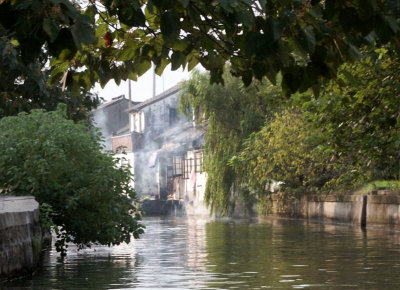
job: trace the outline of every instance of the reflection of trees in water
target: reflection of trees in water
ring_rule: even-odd
[[[259,224],[255,223],[233,222],[226,223],[222,222],[211,223],[206,225],[208,263],[216,265],[208,270],[218,273],[216,277],[227,278],[223,283],[210,282],[209,287],[226,287],[237,282],[244,282],[240,286],[245,287],[304,285],[305,284],[333,286],[344,285],[357,285],[362,288],[369,282],[376,282],[381,284],[400,283],[400,268],[396,267],[399,251],[399,235],[380,231],[373,231],[363,232],[357,227],[307,222],[275,220]]]
[[[369,282],[380,283],[384,284],[388,277],[388,273],[399,283],[399,271],[392,267],[398,262],[399,246],[390,238],[391,233],[373,230],[362,231],[359,227],[344,225],[305,223],[301,225],[297,220],[296,222],[285,222],[282,226],[275,225],[276,233],[273,237],[280,241],[281,247],[277,248],[279,256],[291,265],[304,264],[309,265],[296,271],[303,276],[308,278],[308,283],[322,283],[334,285],[357,285],[361,287]]]
[[[249,223],[241,221],[221,222],[216,222],[207,224],[206,229],[209,270],[217,273],[216,278],[227,279],[217,282],[210,282],[208,287],[227,287],[231,284],[238,283],[242,287],[253,287],[267,285],[264,281],[272,281],[276,275],[272,269],[273,261],[272,227],[253,223]]]

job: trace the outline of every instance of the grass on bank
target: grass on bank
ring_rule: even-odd
[[[356,194],[367,194],[375,190],[400,190],[400,181],[398,180],[377,180],[372,182],[371,182],[364,185],[359,189],[354,193]]]

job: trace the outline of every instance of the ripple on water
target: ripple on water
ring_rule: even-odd
[[[378,287],[389,289],[400,289],[400,265],[398,261],[400,247],[397,236],[389,232],[375,230],[364,232],[354,227],[306,223],[295,221],[252,222],[231,220],[223,221],[208,221],[195,219],[173,218],[148,218],[144,220],[147,230],[141,239],[114,247],[96,247],[78,252],[75,246],[71,246],[68,257],[62,262],[54,250],[45,256],[43,268],[37,275],[20,280],[7,283],[7,287],[19,287],[25,289],[134,289],[158,288],[181,289],[271,289],[282,288],[286,289],[321,288],[329,289]]]

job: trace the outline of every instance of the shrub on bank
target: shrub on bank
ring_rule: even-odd
[[[136,200],[136,194],[130,183],[132,177],[128,166],[117,166],[118,161],[108,154],[102,152],[101,137],[96,129],[86,124],[74,122],[65,118],[65,107],[60,107],[56,112],[47,112],[40,110],[33,110],[30,114],[22,113],[14,117],[6,117],[0,120],[0,188],[6,188],[14,194],[21,195],[31,194],[35,196],[39,203],[46,203],[52,208],[52,217],[58,237],[56,245],[59,251],[64,255],[66,250],[66,241],[75,243],[80,247],[89,246],[93,243],[105,245],[112,245],[130,241],[132,234],[136,239],[143,231],[143,226],[139,223],[140,215],[135,205]]]

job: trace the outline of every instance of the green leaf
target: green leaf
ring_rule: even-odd
[[[117,60],[122,61],[130,60],[136,55],[135,50],[134,48],[129,45],[125,45],[122,49],[118,50],[116,57]]]
[[[304,72],[301,67],[297,66],[293,66],[288,68],[283,72],[282,86],[286,93],[291,94],[295,93],[300,87],[302,83],[303,79],[303,76]]]
[[[161,21],[160,28],[163,35],[166,39],[174,39],[178,37],[180,33],[180,22],[179,18],[180,18],[179,14],[171,12],[165,12],[161,17]]]
[[[156,66],[155,71],[156,74],[160,76],[161,76],[165,68],[169,63],[168,61],[163,58],[162,58],[160,63]]]
[[[212,40],[214,39],[213,36],[209,35],[205,36],[200,39],[201,45],[205,49],[208,51],[210,51],[214,49],[216,45],[216,43]]]
[[[182,52],[176,51],[172,54],[171,59],[171,70],[173,71],[178,69],[181,65],[184,67],[186,61],[186,57]]]
[[[77,21],[79,22],[77,22],[71,26],[71,32],[76,46],[80,51],[82,48],[82,44],[86,44],[86,45],[94,43],[97,39],[95,35],[95,32],[92,26],[87,22]]]
[[[77,50],[76,46],[74,44],[73,35],[72,37],[71,31],[66,28],[62,28],[58,34],[58,35],[54,42],[51,42],[47,45],[49,45],[49,51],[52,56],[59,58],[61,62],[72,59],[74,56]]]
[[[84,15],[88,16],[91,19],[95,19],[96,11],[95,6],[93,5],[89,5],[86,10],[85,9]]]
[[[66,14],[73,19],[78,19],[82,17],[83,16],[78,9],[75,8],[70,1],[66,0],[51,0],[52,3],[56,5],[59,4],[63,4],[61,5],[68,9],[64,10]]]
[[[135,27],[141,27],[145,26],[145,22],[146,20],[145,16],[143,12],[139,7],[139,9],[135,9],[132,7],[123,7],[118,10],[118,15],[121,22],[127,25]]]
[[[183,52],[190,44],[190,41],[186,39],[175,39],[174,41],[170,41],[169,44],[172,49]]]
[[[190,58],[189,62],[188,63],[188,71],[190,71],[194,68],[196,67],[196,66],[199,62],[198,58],[192,55]]]
[[[108,30],[108,25],[106,23],[102,23],[98,25],[96,25],[96,34],[95,34],[97,38],[101,38],[102,39],[104,35],[105,35]]]
[[[305,27],[301,32],[299,42],[308,54],[313,54],[314,50],[315,50],[316,42],[315,35],[312,29],[313,28]]]
[[[49,84],[54,84],[61,79],[66,70],[67,71],[69,67],[69,62],[64,62],[59,64],[51,70],[51,72],[50,76],[48,80]]]
[[[146,72],[151,68],[151,63],[148,59],[144,58],[138,58],[134,63],[134,67],[136,72],[138,75],[139,76],[143,75]]]
[[[50,17],[51,18],[44,18],[43,23],[43,29],[47,34],[49,37],[51,42],[53,42],[57,37],[60,30],[60,27],[58,23],[54,18]]]

